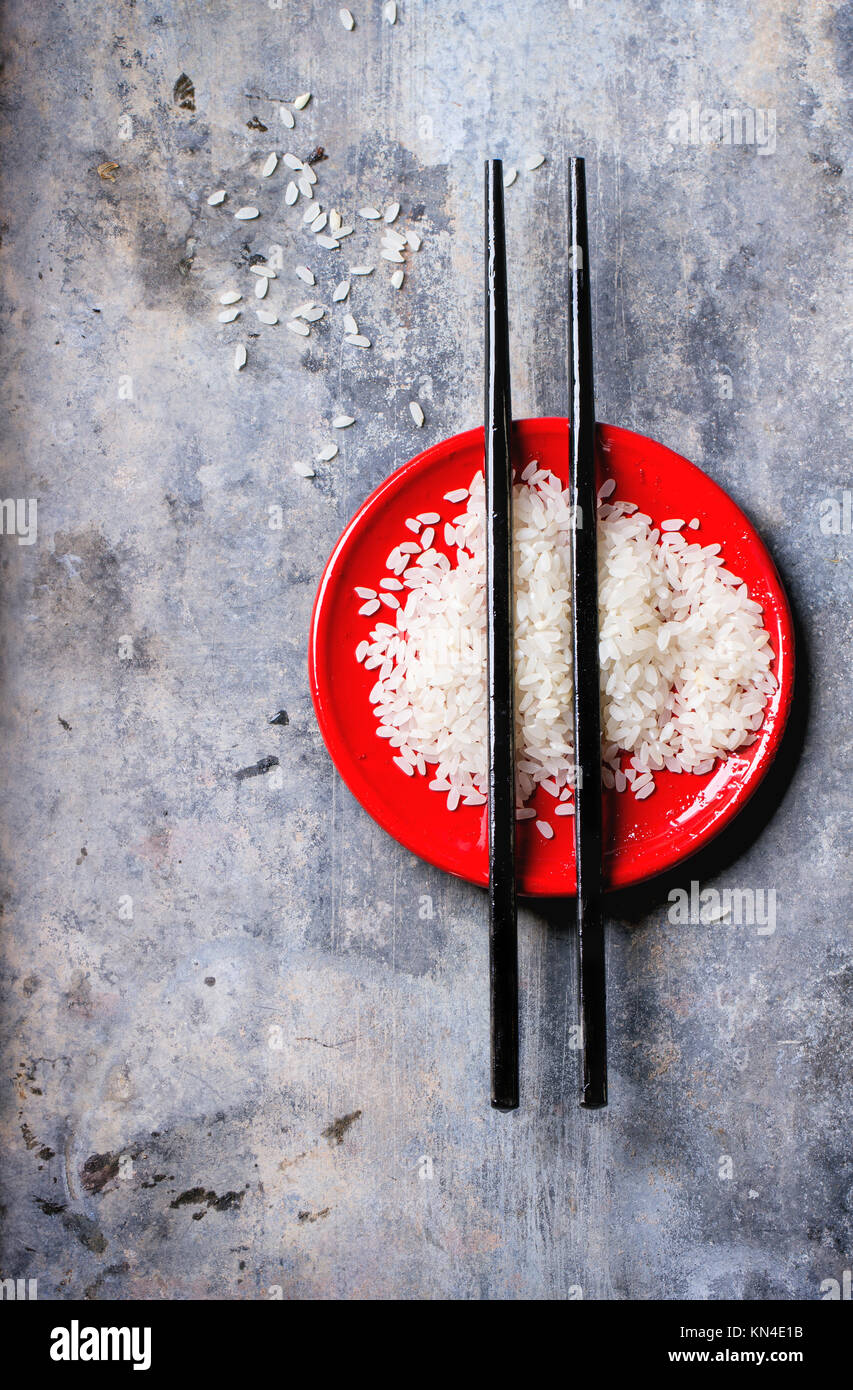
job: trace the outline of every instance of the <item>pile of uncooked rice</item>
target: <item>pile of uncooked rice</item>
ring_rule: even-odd
[[[698,529],[699,520],[668,519],[658,528],[630,502],[609,500],[615,484],[610,480],[599,492],[599,600],[604,784],[643,799],[653,793],[655,771],[707,774],[717,759],[754,742],[776,680],[769,668],[774,657],[759,605],[750,598],[745,583],[724,567],[718,544],[691,543],[683,532]],[[481,471],[469,485],[444,496],[455,514],[423,513],[406,521],[408,536],[391,553],[378,588],[358,587],[359,612],[370,619],[385,606],[387,615],[356,648],[356,659],[378,675],[369,697],[377,717],[377,736],[388,740],[402,773],[429,775],[431,788],[446,795],[449,809],[486,802],[486,608],[484,479]],[[557,817],[573,814],[572,668],[570,590],[571,502],[557,476],[531,462],[514,488],[517,813],[520,820],[537,815],[524,804],[539,785],[554,798]],[[554,829],[541,815],[536,824],[547,839]]]

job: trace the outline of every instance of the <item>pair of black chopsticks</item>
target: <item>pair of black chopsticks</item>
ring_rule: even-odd
[[[485,476],[486,480],[490,969],[492,1106],[512,1110],[519,1104],[517,903],[515,862],[516,810],[514,731],[514,618],[512,528],[512,428],[502,160],[486,161]],[[575,766],[575,825],[579,990],[582,1049],[581,1105],[593,1109],[607,1104],[605,977],[601,870],[602,836],[599,688],[595,430],[589,266],[584,161],[573,157],[569,165],[569,265],[570,321],[569,358],[571,447],[570,481],[575,515],[572,562]]]

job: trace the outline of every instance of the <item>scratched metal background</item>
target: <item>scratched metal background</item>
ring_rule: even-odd
[[[850,12],[832,3],[591,0],[585,6],[402,0],[396,28],[381,25],[379,0],[352,0],[357,29],[344,33],[333,0],[7,2],[2,22],[4,497],[39,499],[37,543],[2,536],[4,1181],[2,1276],[38,1278],[39,1297],[310,1298],[820,1298],[851,1264],[849,814],[850,536],[822,533],[820,504],[849,488],[849,358],[844,346]],[[790,742],[770,787],[718,849],[681,879],[777,892],[777,929],[668,924],[663,888],[616,903],[609,939],[612,1105],[603,1115],[575,1108],[573,947],[561,904],[537,904],[522,913],[523,1108],[509,1117],[487,1108],[486,912],[483,895],[413,859],[374,826],[338,782],[318,735],[306,684],[306,632],[316,581],[333,540],[366,493],[415,450],[480,419],[481,158],[491,151],[516,164],[540,148],[549,162],[509,192],[516,413],[565,412],[564,158],[572,150],[589,157],[600,416],[655,436],[707,468],[755,518],[779,561],[799,617],[803,672]],[[276,179],[256,193],[264,216],[242,227],[204,200],[219,185],[248,202],[267,150],[320,145],[320,199],[349,208],[397,196],[425,239],[400,296],[379,272],[352,296],[373,351],[341,358],[326,320],[306,345],[279,328],[250,341],[250,365],[237,377],[230,360],[248,325],[218,326],[215,298],[251,250],[281,242],[289,266],[305,240]],[[776,149],[670,144],[668,113],[695,101],[710,108],[775,109]],[[351,403],[359,421],[313,482],[291,472],[326,441],[328,416]],[[268,100],[307,89],[314,98],[288,138]],[[406,406],[416,392],[428,411],[425,430],[414,430]],[[194,84],[194,112],[172,98],[182,72]],[[238,780],[234,772],[273,756],[281,769]],[[328,296],[329,253],[315,252]]]

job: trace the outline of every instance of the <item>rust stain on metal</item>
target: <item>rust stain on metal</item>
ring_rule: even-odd
[[[327,1139],[330,1146],[341,1145],[348,1130],[362,1115],[363,1110],[359,1109],[351,1113],[335,1119],[327,1128],[322,1131],[322,1137]]]

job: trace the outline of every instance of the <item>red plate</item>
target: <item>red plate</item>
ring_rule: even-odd
[[[447,810],[444,796],[428,790],[428,777],[407,777],[392,762],[393,750],[375,735],[376,722],[367,697],[376,677],[355,662],[355,648],[382,615],[359,617],[355,585],[377,588],[390,550],[407,535],[404,520],[426,510],[452,515],[444,493],[467,485],[483,463],[483,431],[472,430],[439,443],[397,470],[365,502],[341,536],[324,571],[313,610],[309,656],[310,687],[321,732],[339,773],[360,803],[377,822],[408,849],[441,868],[482,886],[488,882],[486,807]],[[751,596],[762,605],[776,659],[772,669],[779,682],[756,742],[704,776],[656,772],[656,792],[639,803],[630,793],[604,792],[608,843],[603,870],[608,887],[626,887],[670,868],[708,842],[748,802],[778,749],[789,709],[793,683],[793,634],[789,606],[775,566],[753,526],[724,491],[693,464],[656,442],[624,429],[599,425],[603,475],[616,479],[614,497],[636,502],[657,524],[671,516],[699,517],[698,541],[722,543],[725,566],[746,580]],[[572,895],[576,890],[573,819],[551,817],[555,838],[546,842],[530,820],[519,824],[518,865],[520,891],[530,895]],[[558,417],[516,422],[517,468],[534,458],[567,482],[569,422]],[[531,804],[553,812],[554,800],[540,788]],[[435,544],[442,545],[442,528],[438,526]]]

